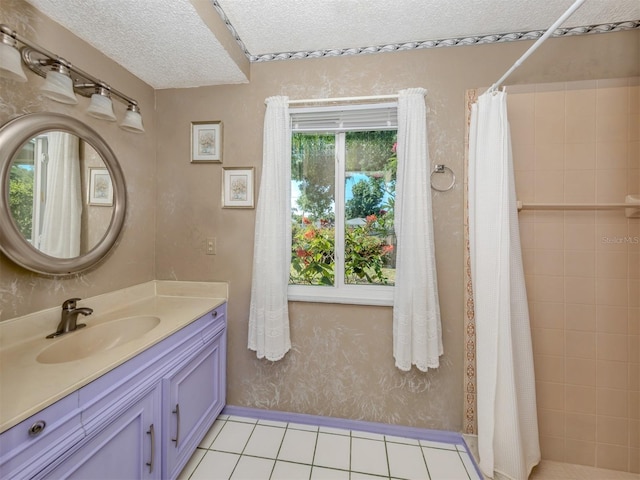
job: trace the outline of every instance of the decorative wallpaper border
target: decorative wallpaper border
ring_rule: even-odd
[[[260,62],[278,60],[331,57],[379,53],[443,47],[449,47],[509,42],[521,40],[536,40],[544,34],[545,30],[535,30],[537,31],[520,32],[448,39],[401,43],[366,47],[293,52],[289,52],[255,55],[248,55],[250,62]],[[640,29],[640,21],[628,21],[615,23],[557,29],[551,37],[560,37],[600,33],[605,33],[628,30]]]
[[[466,91],[465,102],[465,122],[466,128],[464,153],[465,151],[464,172],[464,207],[463,220],[464,242],[464,303],[465,307],[464,330],[465,343],[464,348],[464,390],[463,433],[468,434],[477,434],[477,424],[476,411],[477,407],[476,358],[476,345],[475,312],[470,261],[468,192],[469,134],[472,105],[477,101],[478,89],[472,89]]]
[[[212,4],[223,20],[236,41],[247,57],[252,62],[260,62],[295,59],[332,57],[369,54],[420,49],[499,43],[523,40],[536,40],[544,34],[546,30],[538,30],[478,36],[401,43],[364,47],[274,53],[253,55],[249,52],[217,0],[211,0]],[[608,33],[629,30],[640,29],[640,20],[629,21],[558,29],[553,33],[552,37],[561,37],[601,33]]]
[[[247,58],[251,59],[251,55],[244,44],[237,32],[231,23],[226,14],[222,9],[217,0],[211,0],[212,5],[218,13],[232,35],[244,53]]]

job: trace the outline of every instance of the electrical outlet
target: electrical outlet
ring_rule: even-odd
[[[216,239],[215,237],[211,237],[206,239],[206,254],[209,255],[215,255],[216,253]]]

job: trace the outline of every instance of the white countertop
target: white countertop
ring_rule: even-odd
[[[227,284],[219,282],[152,281],[147,283],[78,301],[78,307],[91,307],[94,314],[79,317],[78,322],[87,324],[86,328],[77,332],[85,331],[95,325],[120,318],[147,315],[159,317],[161,322],[154,328],[140,337],[118,346],[75,361],[53,364],[39,363],[36,359],[45,348],[76,333],[72,332],[53,339],[45,339],[46,335],[54,332],[60,320],[61,306],[21,317],[0,322],[0,433],[75,391],[167,337],[225,302],[228,296]]]

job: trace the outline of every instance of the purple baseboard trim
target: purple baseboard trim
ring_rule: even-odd
[[[297,413],[260,409],[226,405],[221,414],[250,417],[266,420],[296,423],[351,430],[356,430],[373,433],[439,442],[450,444],[466,445],[461,434],[454,432],[426,429],[421,428],[364,421]]]
[[[398,425],[322,416],[261,409],[246,407],[226,405],[221,413],[223,415],[239,416],[288,423],[297,423],[301,424],[361,431],[386,435],[417,439],[456,445],[463,445],[477,473],[479,478],[484,478],[462,434],[454,432],[428,429]]]

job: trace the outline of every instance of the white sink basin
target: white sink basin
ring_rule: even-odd
[[[98,353],[103,352],[137,339],[153,329],[160,323],[160,318],[155,316],[134,316],[110,321],[66,334],[51,345],[42,350],[36,359],[41,364],[53,364],[69,362],[85,358]]]

